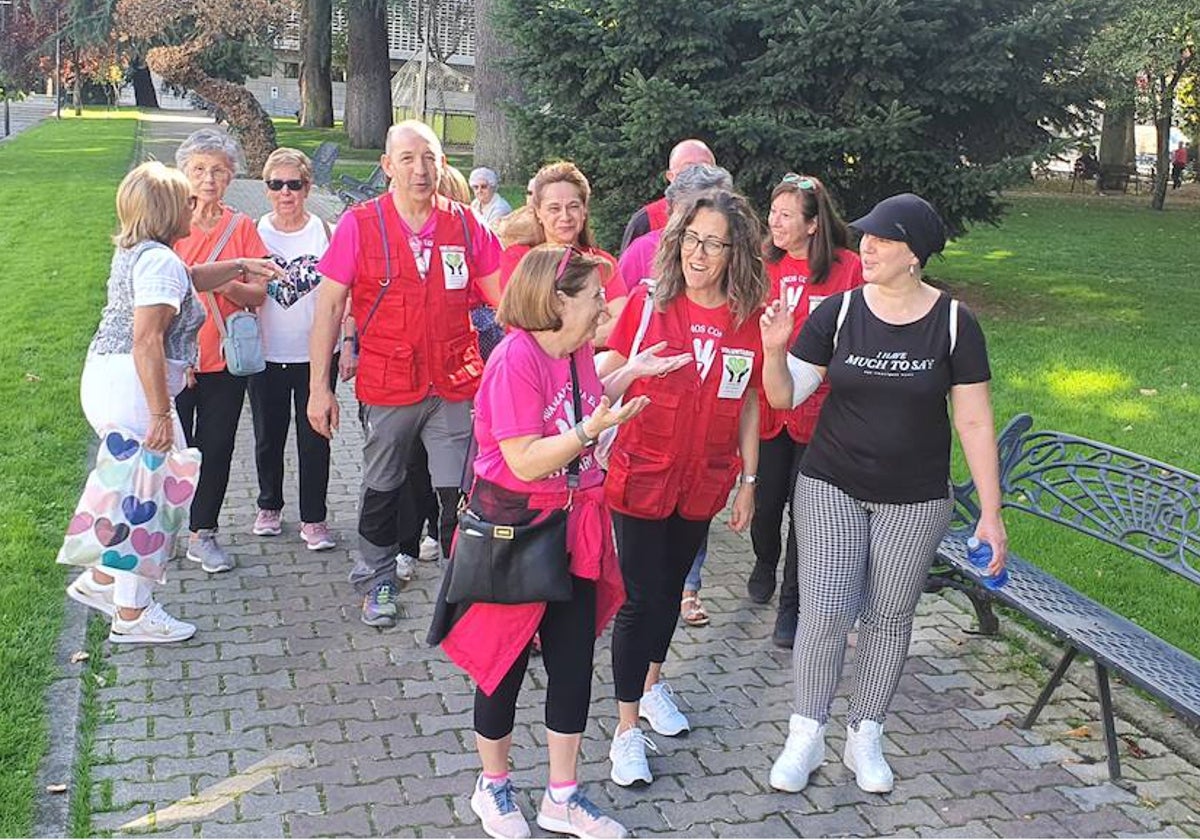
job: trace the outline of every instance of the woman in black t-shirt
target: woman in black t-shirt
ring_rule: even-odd
[[[800,623],[793,650],[795,703],[786,744],[770,773],[770,785],[784,791],[800,791],[823,759],[826,723],[844,659],[847,633],[859,622],[856,686],[850,700],[844,761],[863,791],[885,793],[893,788],[893,774],[882,754],[882,724],[906,660],[915,609],[937,546],[948,527],[953,502],[949,491],[950,424],[946,398],[978,492],[982,514],[975,533],[993,549],[992,573],[1004,568],[1007,536],[1001,519],[997,453],[988,385],[990,374],[983,334],[971,312],[921,279],[927,257],[945,247],[944,224],[934,209],[920,197],[906,193],[881,201],[867,216],[851,224],[863,234],[860,249],[865,287],[826,299],[809,318],[789,354],[785,353],[793,319],[779,300],[768,307],[761,321],[764,350],[764,391],[773,408],[789,408],[801,401],[825,378],[832,387],[800,467],[793,510],[798,539]]]

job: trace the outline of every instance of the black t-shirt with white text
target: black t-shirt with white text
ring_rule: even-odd
[[[833,340],[843,296],[830,296],[810,315],[790,352],[798,358],[826,368],[831,389],[800,467],[805,475],[833,484],[857,500],[887,503],[915,503],[948,497],[950,433],[947,399],[951,385],[985,382],[991,379],[984,336],[975,318],[963,304],[958,305],[956,350],[950,356],[950,296],[943,292],[930,311],[917,321],[902,325],[887,324],[872,313],[859,289],[850,293],[850,305],[834,346]]]

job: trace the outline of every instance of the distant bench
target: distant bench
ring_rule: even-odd
[[[1030,415],[1016,416],[999,436],[1000,478],[1004,508],[1028,513],[1091,536],[1178,575],[1178,586],[1200,585],[1200,477],[1170,465],[1096,441],[1054,431],[1033,432]],[[935,592],[948,587],[964,592],[975,608],[981,633],[990,635],[999,631],[993,601],[1013,609],[1045,628],[1066,645],[1066,652],[1021,726],[1030,729],[1079,652],[1093,658],[1104,725],[1109,775],[1116,782],[1121,775],[1108,675],[1110,669],[1169,706],[1192,725],[1200,724],[1200,661],[1055,578],[1028,560],[1009,552],[1009,583],[996,591],[981,586],[978,573],[966,560],[966,542],[979,518],[978,500],[972,481],[954,488],[956,506],[950,533],[942,542],[925,591]]]

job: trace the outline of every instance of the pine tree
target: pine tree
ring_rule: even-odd
[[[512,65],[529,98],[514,120],[528,167],[557,156],[573,158],[591,178],[596,194],[593,214],[608,242],[631,211],[662,190],[661,174],[671,145],[687,136],[704,138],[740,186],[763,206],[770,189],[787,170],[816,174],[832,186],[849,216],[864,211],[882,197],[911,190],[930,198],[955,230],[973,221],[994,221],[1002,209],[996,190],[1028,175],[1030,163],[1053,147],[1051,128],[1076,125],[1094,93],[1077,69],[1086,41],[1102,22],[1106,0],[743,0],[733,3],[712,0],[502,0],[501,23],[517,54]]]

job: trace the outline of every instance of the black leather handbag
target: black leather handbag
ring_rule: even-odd
[[[450,604],[472,603],[518,604],[540,602],[569,601],[573,593],[567,544],[567,510],[555,510],[539,522],[522,525],[499,524],[486,521],[468,505],[461,513],[452,552],[445,600]],[[583,417],[574,354],[570,359],[572,379],[572,395],[576,418]],[[579,485],[580,460],[577,456],[568,466],[567,485],[572,491]]]

